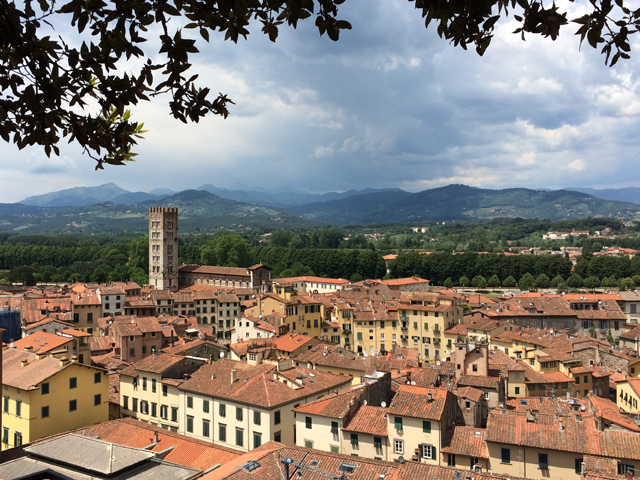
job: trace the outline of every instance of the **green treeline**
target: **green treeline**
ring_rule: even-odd
[[[401,254],[390,264],[390,277],[399,278],[416,275],[429,280],[435,285],[443,285],[446,279],[451,278],[456,284],[461,277],[473,278],[478,275],[487,278],[497,275],[500,280],[504,280],[510,276],[519,279],[527,273],[536,277],[544,273],[550,278],[559,275],[566,279],[571,274],[572,262],[559,255],[545,255],[541,256],[527,255],[508,256],[497,254],[486,254],[466,253],[458,255],[446,254],[439,254],[423,255],[416,253]]]

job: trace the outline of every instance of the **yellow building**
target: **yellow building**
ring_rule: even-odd
[[[634,378],[628,378],[627,380],[616,383],[616,402],[619,408],[625,412],[634,413],[640,412],[638,405],[640,401],[640,379]]]
[[[396,338],[396,344],[402,347],[417,348],[420,353],[420,360],[425,361],[434,361],[447,358],[446,350],[453,350],[453,339],[445,340],[444,331],[462,321],[463,309],[456,298],[432,293],[413,293],[408,295],[403,295],[398,306],[399,334]]]
[[[60,359],[9,348],[3,351],[2,450],[22,445],[44,437],[98,423],[109,421],[109,382],[105,371],[97,368],[69,361],[65,358]]]
[[[71,294],[70,298],[72,318],[73,318],[74,328],[92,334],[98,334],[98,330],[97,323],[98,319],[102,317],[102,304],[99,296],[95,290],[87,290],[81,293]],[[122,302],[124,305],[124,296]]]

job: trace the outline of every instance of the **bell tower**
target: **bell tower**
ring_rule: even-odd
[[[155,289],[168,289],[177,292],[178,286],[178,207],[150,207],[149,212],[149,282]]]

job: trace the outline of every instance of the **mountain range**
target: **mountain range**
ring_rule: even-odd
[[[581,191],[589,189],[539,190],[519,188],[495,190],[458,185],[453,185],[412,193],[397,189],[373,189],[315,194],[293,189],[278,191],[263,189],[224,189],[208,184],[195,189],[175,193],[168,189],[157,189],[150,192],[130,192],[111,183],[95,187],[79,187],[27,198],[17,204],[0,204],[0,230],[27,233],[55,232],[98,233],[144,232],[147,228],[147,215],[149,206],[176,206],[180,208],[181,231],[209,231],[221,228],[237,230],[256,227],[268,229],[287,228],[307,228],[331,224],[336,225],[415,222],[434,220],[476,221],[497,217],[550,219],[555,220],[600,216],[629,219],[640,218],[640,189],[624,189],[623,198],[633,198],[633,191],[638,190],[638,204],[603,198],[597,195],[615,196],[617,190],[594,190],[593,194]]]

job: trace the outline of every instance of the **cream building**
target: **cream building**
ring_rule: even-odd
[[[174,432],[178,432],[180,415],[179,387],[185,380],[184,376],[192,373],[202,366],[205,362],[192,357],[162,353],[156,355],[152,355],[120,371],[120,411],[122,416],[135,418]]]
[[[250,451],[271,440],[295,444],[296,436],[294,408],[315,400],[333,391],[350,385],[350,378],[291,366],[290,360],[271,364],[263,363],[259,365],[224,359],[209,365],[205,365],[179,386],[180,433],[241,450]]]

